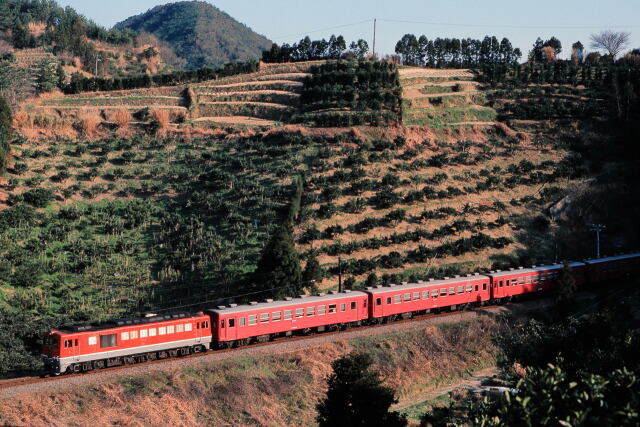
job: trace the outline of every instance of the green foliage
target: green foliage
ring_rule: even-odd
[[[52,91],[56,89],[60,81],[59,68],[60,62],[52,58],[44,58],[38,65],[36,77],[36,90],[39,94]]]
[[[545,368],[533,370],[528,376],[517,383],[517,394],[508,393],[496,402],[491,403],[487,401],[475,408],[471,415],[472,420],[471,425],[478,426],[548,426],[552,425],[571,426],[585,425],[592,426],[636,426],[640,421],[640,416],[637,409],[640,405],[640,379],[637,374],[623,367],[600,375],[587,372],[581,373],[576,376],[569,374],[559,366],[550,364]]]
[[[292,121],[313,123],[317,126],[346,126],[368,124],[376,126],[400,120],[402,107],[398,73],[395,65],[379,61],[333,61],[311,68],[311,77],[306,79],[300,100],[302,113],[292,119]]]
[[[307,258],[307,262],[304,270],[302,274],[302,280],[305,285],[313,291],[317,290],[317,283],[321,282],[325,275],[325,272],[314,253]]]
[[[134,16],[116,25],[116,29],[151,33],[166,43],[174,49],[177,55],[186,60],[188,69],[197,69],[205,66],[212,67],[218,67],[227,62],[254,60],[259,58],[262,50],[270,48],[271,44],[268,40],[232,18],[209,3],[198,1],[179,2],[158,6],[140,15]]]
[[[10,311],[0,307],[0,341],[0,375],[11,373],[16,374],[37,371],[41,369],[41,362],[38,356],[40,351],[41,339],[44,333],[52,328],[60,325],[65,319],[43,319],[36,314]]]
[[[398,413],[389,410],[391,405],[397,402],[393,389],[382,385],[382,381],[377,373],[371,370],[372,358],[367,354],[350,354],[332,362],[333,372],[329,378],[327,395],[317,405],[318,414],[317,421],[321,427],[330,426],[381,426],[390,427],[407,425],[407,419]]]
[[[282,298],[288,296],[296,296],[301,294],[305,286],[302,280],[302,274],[297,253],[294,246],[291,225],[287,222],[278,228],[269,241],[263,251],[255,272],[253,278],[254,285],[257,290],[264,291],[278,298]]]
[[[575,301],[575,297],[577,290],[577,285],[569,263],[565,261],[563,264],[563,268],[559,279],[556,291],[556,301],[558,305],[564,308],[571,308]]]
[[[9,140],[13,132],[12,127],[12,117],[10,109],[4,98],[0,97],[0,176],[6,172],[7,160],[10,150]]]

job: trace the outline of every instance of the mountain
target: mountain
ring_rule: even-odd
[[[187,61],[187,68],[196,69],[204,66],[217,67],[229,62],[257,59],[261,56],[262,50],[270,48],[272,43],[266,38],[256,33],[245,25],[240,23],[227,14],[208,3],[201,1],[186,1],[157,6],[142,14],[131,17],[115,26],[119,29],[131,29],[139,33],[144,32],[153,34],[159,39],[171,46],[178,56]]]

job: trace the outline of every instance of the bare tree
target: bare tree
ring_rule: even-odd
[[[596,49],[605,49],[614,60],[620,52],[629,45],[630,36],[630,32],[617,32],[606,30],[596,34],[591,34],[591,48]]]

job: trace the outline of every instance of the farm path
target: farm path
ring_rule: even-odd
[[[278,123],[275,121],[245,116],[220,116],[216,117],[203,117],[195,119],[194,122],[212,122],[222,124],[244,125],[249,126],[274,126]]]
[[[468,389],[477,389],[481,387],[483,381],[497,374],[497,367],[490,367],[476,372],[470,377],[461,379],[427,392],[412,396],[407,399],[401,399],[392,409],[397,411],[405,409],[418,404],[430,401],[455,390],[463,388]]]

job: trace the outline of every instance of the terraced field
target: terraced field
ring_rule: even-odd
[[[476,77],[470,70],[435,70],[409,67],[400,70],[404,101],[403,119],[405,126],[428,126],[432,128],[440,128],[448,126],[467,125],[477,125],[481,126],[492,125],[497,116],[494,110],[485,106],[486,100],[479,83],[472,80]]]

